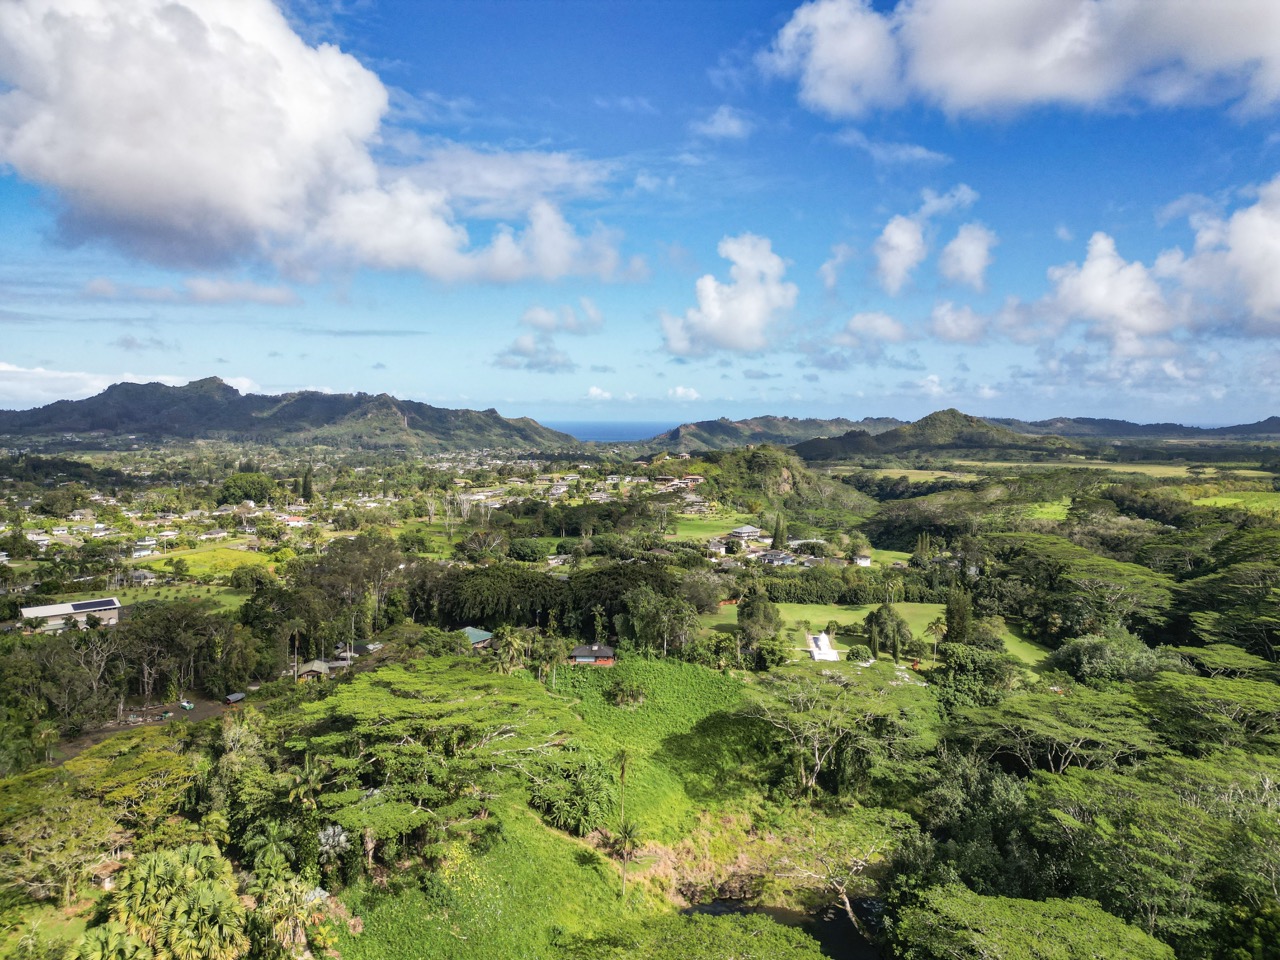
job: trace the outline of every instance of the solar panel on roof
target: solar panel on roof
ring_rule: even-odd
[[[71,605],[72,611],[77,613],[116,608],[117,602],[114,598],[90,601],[74,602]]]

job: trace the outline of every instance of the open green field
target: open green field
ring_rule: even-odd
[[[236,611],[251,593],[218,586],[209,587],[191,583],[180,583],[169,586],[109,588],[99,592],[83,592],[59,596],[59,602],[74,602],[100,598],[104,596],[115,596],[124,607],[149,600],[206,599],[211,600],[218,610]]]
[[[896,562],[906,563],[910,560],[911,554],[906,552],[889,550],[872,549],[871,556],[873,562],[885,566],[889,566]]]
[[[1273,515],[1280,511],[1280,492],[1270,491],[1235,491],[1215,496],[1197,499],[1192,502],[1200,506],[1216,506],[1239,507],[1254,513]]]
[[[700,516],[679,515],[674,522],[674,533],[668,535],[670,539],[680,539],[705,541],[717,537],[724,536],[737,527],[745,525],[756,525],[756,519],[753,515],[734,513],[723,513],[714,515]]]
[[[1043,662],[1052,651],[1048,648],[1022,636],[1016,625],[1005,632],[1002,638],[1007,652],[1018,659],[1031,670],[1037,673],[1041,671]]]
[[[1219,471],[1248,476],[1271,476],[1270,473],[1249,467],[1217,466],[1190,463],[1153,463],[1141,462],[1129,463],[1075,458],[1042,462],[1016,461],[995,461],[959,460],[953,462],[958,466],[987,470],[997,470],[1005,468],[1018,471],[1051,470],[1066,468],[1110,470],[1114,472],[1139,474],[1161,478],[1184,478],[1190,476],[1191,467],[1201,468],[1198,472],[1207,477],[1214,477]]]
[[[842,625],[861,624],[876,605],[841,605],[778,603],[777,607],[785,629],[797,626],[801,621],[808,620],[815,631],[819,630],[832,620]],[[921,635],[929,623],[944,612],[944,605],[927,603],[895,603],[895,607],[907,621],[914,634]],[[703,615],[700,619],[705,628],[714,629],[737,625],[737,606],[725,605],[713,614]],[[847,646],[838,635],[836,647],[844,650]]]
[[[973,481],[979,479],[977,474],[956,471],[929,469],[900,469],[885,468],[867,470],[866,472],[878,477],[896,478],[904,477],[913,482],[925,482],[939,480]],[[838,468],[826,472],[838,473]],[[842,472],[850,472],[846,469]]]
[[[166,561],[181,558],[187,562],[188,577],[215,577],[227,575],[240,566],[251,565],[267,565],[271,562],[266,555],[253,551],[231,547],[225,544],[202,546],[187,550],[177,550],[160,555],[143,558],[133,564],[161,573],[169,569]]]
[[[1071,497],[1065,497],[1053,502],[1040,502],[1031,505],[1027,515],[1033,519],[1065,520],[1071,505]]]
[[[778,603],[778,608],[785,632],[799,627],[800,622],[807,620],[815,632],[822,630],[831,619],[844,626],[861,624],[876,605],[837,605]],[[946,605],[933,603],[894,603],[895,608],[906,620],[913,634],[918,637],[927,637],[926,629],[933,620],[944,615]],[[1015,629],[1007,629],[1002,637],[1007,651],[1034,671],[1052,651],[1023,637]],[[725,604],[712,614],[699,617],[705,630],[722,631],[730,629],[737,624],[737,606]],[[847,650],[850,643],[849,635],[838,633],[832,647],[839,650]]]

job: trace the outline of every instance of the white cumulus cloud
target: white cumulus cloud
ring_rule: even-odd
[[[668,398],[683,402],[690,402],[700,399],[700,395],[698,391],[692,387],[682,386],[677,386],[668,390],[667,394]]]
[[[131,254],[164,265],[214,265],[261,257],[297,274],[335,264],[416,270],[446,280],[511,280],[580,274],[611,275],[619,266],[614,237],[600,231],[583,236],[567,223],[554,201],[593,190],[607,171],[562,154],[512,153],[442,146],[392,168],[374,159],[371,150],[387,140],[388,90],[373,72],[332,44],[308,45],[270,0],[10,0],[0,7],[0,161],[23,178],[55,192],[60,204],[59,230],[66,241],[105,240]],[[498,226],[491,244],[477,248],[457,214],[508,215],[518,223]]]
[[[954,342],[977,342],[986,334],[987,320],[967,306],[958,306],[948,300],[937,304],[932,310],[930,328],[933,334],[943,340]]]
[[[926,258],[929,246],[925,231],[931,218],[969,207],[978,200],[978,194],[966,184],[960,184],[942,195],[928,189],[923,191],[921,207],[912,215],[895,215],[886,225],[872,247],[877,259],[877,275],[883,288],[892,295],[897,295],[906,284],[917,266]]]
[[[1132,102],[1163,105],[1235,102],[1248,111],[1280,101],[1280,7],[1269,0],[1234,0],[1228,3],[1134,2],[1130,0],[903,0],[880,13],[866,0],[812,0],[798,7],[756,62],[768,73],[797,80],[800,100],[812,109],[832,116],[851,117],[916,99],[936,104],[950,113],[1009,111],[1051,104],[1096,108]]]
[[[992,248],[999,242],[996,234],[982,224],[974,222],[962,225],[956,235],[944,248],[938,262],[940,273],[949,280],[968,285],[979,291],[984,290],[986,271],[992,261]]]
[[[0,409],[22,409],[39,406],[65,399],[82,399],[99,393],[116,382],[159,382],[175,387],[187,382],[187,378],[169,374],[139,374],[116,371],[110,373],[58,370],[36,367],[27,368],[0,361]]]
[[[769,329],[779,318],[793,307],[798,293],[797,286],[783,279],[787,263],[772,250],[769,239],[748,233],[722,239],[717,248],[719,255],[731,263],[730,282],[724,283],[709,274],[698,279],[695,289],[697,304],[680,317],[663,313],[662,320],[666,349],[676,355],[697,357],[719,349],[747,353],[760,351],[767,346]]]
[[[612,399],[612,393],[595,385],[591,385],[587,391],[586,398],[592,401],[607,401]]]

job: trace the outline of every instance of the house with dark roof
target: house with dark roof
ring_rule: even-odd
[[[615,662],[615,651],[612,647],[602,644],[579,645],[573,649],[571,656],[572,661],[577,664],[590,664],[602,666],[612,666]]]

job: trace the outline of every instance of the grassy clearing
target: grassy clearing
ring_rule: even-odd
[[[622,916],[618,867],[586,845],[542,826],[528,810],[514,802],[500,811],[503,823],[500,838],[481,855],[458,845],[440,869],[445,883],[431,884],[426,891],[414,886],[379,895],[366,886],[349,892],[343,898],[364,921],[364,932],[355,937],[343,932],[337,948],[345,960],[383,960],[388,957],[426,957],[453,960],[554,957],[553,938],[562,933],[575,934],[595,929],[602,917]],[[629,886],[627,915],[650,912],[644,887],[638,883]]]
[[[181,559],[186,560],[189,577],[214,577],[227,575],[239,567],[250,565],[270,565],[270,559],[262,553],[220,545],[194,548],[190,550],[180,550],[167,553],[162,557],[156,556],[146,558],[135,565],[159,572],[165,572],[168,568],[167,561]]]
[[[1006,651],[1018,659],[1033,672],[1039,674],[1043,669],[1043,662],[1052,651],[1048,648],[1041,645],[1022,636],[1015,627],[1004,634],[1003,639]]]
[[[240,591],[222,587],[209,587],[186,583],[180,583],[169,586],[153,587],[127,587],[96,592],[82,592],[59,596],[59,602],[73,602],[111,596],[117,597],[124,607],[143,601],[154,600],[171,601],[181,599],[193,599],[210,600],[217,609],[227,611],[238,610],[241,605],[251,594],[247,591]]]
[[[958,466],[987,470],[1007,469],[1011,472],[1044,471],[1066,468],[1104,470],[1120,473],[1140,474],[1160,478],[1184,478],[1189,476],[1192,467],[1201,467],[1205,476],[1213,476],[1219,471],[1212,466],[1189,463],[1131,463],[1072,458],[1047,462],[1009,461],[992,460],[982,461],[959,460],[954,462]],[[1256,472],[1266,477],[1271,475],[1247,469],[1239,470],[1223,466],[1222,472],[1251,474]]]
[[[708,540],[725,535],[734,528],[749,524],[753,525],[756,518],[751,515],[735,513],[726,513],[707,516],[694,516],[680,515],[675,522],[675,533],[669,537],[673,539]]]
[[[730,795],[741,792],[749,781],[752,759],[741,747],[742,729],[725,718],[743,701],[743,681],[679,661],[652,661],[636,658],[621,661],[615,668],[572,667],[558,672],[556,691],[573,699],[573,709],[585,723],[584,738],[606,757],[625,747],[634,757],[628,771],[626,797],[628,816],[639,823],[645,836],[671,843],[686,834],[697,814],[721,790]],[[620,680],[634,683],[646,692],[643,703],[620,708],[609,701],[608,690]],[[710,785],[702,780],[714,770]]]
[[[1197,499],[1192,502],[1198,506],[1239,507],[1254,513],[1271,516],[1280,512],[1280,492],[1264,491],[1236,491],[1219,495]]]
[[[1027,515],[1031,519],[1065,520],[1072,502],[1070,497],[1064,497],[1057,501],[1049,502],[1041,502],[1031,505]]]
[[[801,621],[809,621],[814,630],[822,630],[831,619],[844,626],[860,624],[877,605],[838,605],[782,603],[777,604],[784,630],[797,627]],[[895,608],[903,615],[914,634],[923,635],[928,623],[944,613],[945,605],[932,603],[896,603]],[[705,629],[724,630],[737,625],[737,606],[727,605],[719,608],[715,613],[704,615],[700,618]],[[836,649],[847,649],[846,639],[837,635]]]
[[[883,566],[889,566],[896,562],[908,563],[912,554],[906,552],[889,550],[872,549],[871,556],[873,563],[877,563]]]

